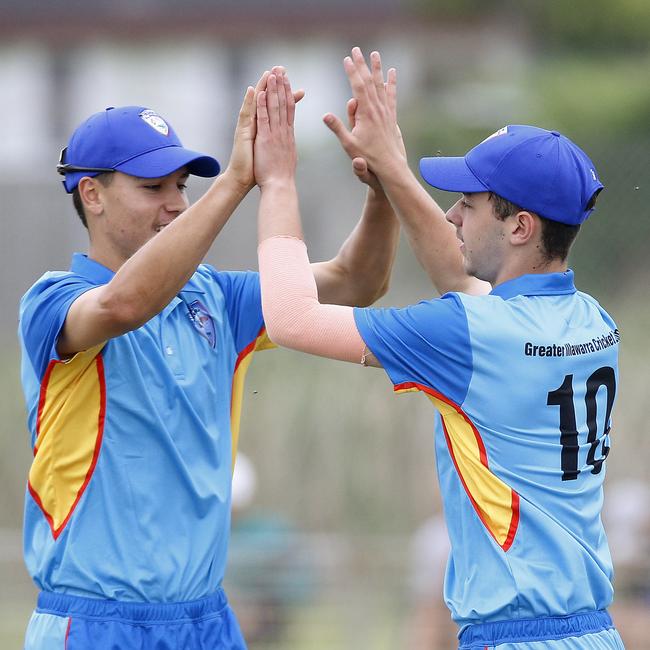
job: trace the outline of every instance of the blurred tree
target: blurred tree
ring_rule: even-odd
[[[650,85],[646,81],[650,64],[650,56],[627,56],[594,56],[590,57],[562,56],[548,57],[535,65],[528,76],[526,93],[535,98],[536,111],[545,122],[565,130],[576,138],[609,135],[635,139],[650,135]]]
[[[530,34],[541,42],[545,47],[589,51],[615,51],[647,50],[650,43],[650,2],[646,0],[573,0],[569,2],[562,0],[522,0],[518,2],[511,0],[410,0],[416,12],[429,16],[469,19],[484,19],[501,15],[516,16],[530,27]]]
[[[646,0],[618,0],[614,2],[607,0],[574,0],[570,3],[559,0],[541,0],[530,3],[536,5],[540,24],[539,32],[544,34],[550,43],[569,49],[620,51],[631,50],[647,50],[650,43],[650,3]]]

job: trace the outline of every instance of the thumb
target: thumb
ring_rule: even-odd
[[[239,116],[240,120],[246,120],[251,118],[255,113],[255,90],[250,86],[248,86],[242,104],[240,108]]]
[[[367,161],[361,157],[355,157],[352,161],[353,172],[360,181],[376,191],[381,191],[381,186],[379,181],[376,176],[368,167]]]
[[[368,171],[368,167],[367,163],[365,159],[360,157],[355,157],[352,161],[353,170],[356,175],[359,176],[365,175]]]
[[[255,116],[256,112],[255,95],[255,91],[250,85],[246,91],[238,116],[236,130],[236,134],[250,140],[255,137],[256,125]]]
[[[347,101],[346,107],[348,119],[349,128],[352,129],[354,128],[356,119],[356,112],[358,104],[358,100],[356,98],[352,98]]]
[[[345,150],[351,144],[350,142],[351,138],[350,133],[341,120],[333,114],[329,113],[322,118],[328,128],[336,135]]]

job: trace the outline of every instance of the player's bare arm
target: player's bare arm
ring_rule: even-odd
[[[364,159],[358,158],[352,161],[353,172],[361,182],[367,186],[367,193],[361,219],[344,243],[335,258],[330,261],[312,264],[321,302],[326,303],[365,306],[373,303],[388,291],[391,271],[399,241],[399,222],[391,204],[375,174],[370,171]],[[347,104],[347,111],[349,127],[354,128],[357,101],[351,98]]]
[[[237,122],[231,159],[227,168],[195,204],[188,208],[185,196],[185,176],[182,171],[160,179],[148,179],[134,191],[164,193],[164,206],[160,232],[151,238],[128,259],[120,260],[108,246],[102,245],[102,250],[90,250],[105,264],[117,272],[108,284],[90,290],[80,296],[71,306],[59,339],[57,348],[60,355],[67,356],[89,348],[141,326],[164,308],[186,283],[204,257],[213,241],[253,184],[253,141],[255,137],[255,88],[249,87],[246,91]],[[104,210],[106,189],[94,178],[85,177],[80,183],[79,190],[89,209],[101,218]],[[137,183],[139,179],[116,173],[124,182]],[[258,88],[266,84],[267,72],[258,82]]]
[[[465,271],[453,227],[446,221],[444,212],[421,185],[409,168],[396,116],[397,76],[394,68],[389,69],[385,81],[379,52],[372,52],[368,66],[360,49],[355,47],[349,57],[344,58],[344,66],[357,105],[355,125],[349,129],[333,114],[325,115],[325,122],[336,135],[344,149],[353,160],[364,159],[369,167],[379,178],[405,229],[414,253],[440,293],[451,291],[480,294],[489,292],[490,285],[468,275]]]

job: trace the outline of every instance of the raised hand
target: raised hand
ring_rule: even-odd
[[[360,156],[352,157],[352,168],[354,173],[358,179],[376,193],[383,193],[383,189],[377,177],[369,168],[366,159]],[[349,129],[353,129],[356,121],[356,110],[359,102],[354,98],[350,98],[347,103],[347,112]]]
[[[344,59],[344,67],[351,86],[353,97],[348,103],[348,119],[350,126],[349,130],[339,118],[329,112],[324,117],[325,124],[336,134],[344,149],[353,160],[360,158],[366,161],[352,164],[356,172],[363,172],[364,166],[370,169],[381,178],[382,173],[388,173],[392,165],[405,163],[406,157],[404,146],[396,117],[396,100],[397,76],[394,67],[388,70],[385,82],[379,52],[371,52],[369,68],[360,49],[356,47],[351,51],[351,56]]]
[[[241,106],[235,131],[233,147],[228,167],[228,171],[246,193],[255,185],[253,163],[253,148],[257,130],[256,111],[258,94],[266,89],[268,78],[271,72],[265,70],[254,88],[248,86]],[[304,96],[304,90],[298,90],[293,94],[294,104],[301,100]],[[274,70],[283,70],[283,68],[274,68]]]
[[[293,181],[297,162],[294,133],[295,104],[296,100],[291,88],[289,80],[282,67],[275,67],[268,76],[265,90],[260,91],[257,96],[257,132],[254,145],[254,170],[255,180],[260,187],[277,182]]]
[[[242,187],[243,192],[248,192],[255,184],[253,169],[253,145],[255,138],[257,126],[256,121],[256,101],[259,94],[266,86],[270,72],[265,70],[254,88],[250,86],[247,89],[239,112],[237,124],[235,130],[232,153],[226,172]]]

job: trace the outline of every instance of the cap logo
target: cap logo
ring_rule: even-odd
[[[506,126],[500,129],[486,138],[481,142],[485,142],[491,139],[508,133],[508,127]]]
[[[149,109],[142,111],[139,115],[143,121],[147,123],[151,127],[163,135],[167,136],[169,133],[169,128],[166,122],[153,110]]]

